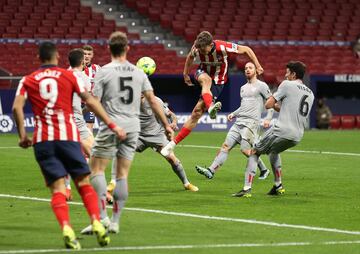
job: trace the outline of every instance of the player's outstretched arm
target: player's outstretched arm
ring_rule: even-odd
[[[126,133],[123,129],[119,127],[114,123],[113,122],[108,115],[105,110],[97,99],[87,92],[84,92],[80,94],[81,99],[86,102],[87,105],[90,109],[93,112],[117,135],[120,140],[124,140],[126,137]]]
[[[14,118],[17,126],[17,129],[20,140],[19,141],[19,146],[23,148],[27,148],[31,146],[32,145],[32,141],[28,138],[24,124],[24,115],[23,108],[25,104],[26,100],[24,96],[18,94],[15,98],[12,109]]]
[[[256,67],[257,74],[260,75],[264,72],[264,70],[260,64],[254,52],[250,47],[246,46],[238,45],[237,50],[239,55],[240,54],[247,54],[248,56],[255,65]]]
[[[190,69],[194,61],[194,55],[193,57],[192,52],[189,52],[186,58],[185,65],[184,64],[184,69],[183,73],[184,81],[188,86],[192,86],[193,85],[192,83],[189,75]]]
[[[144,91],[143,93],[148,102],[156,116],[161,122],[164,127],[168,137],[172,136],[174,132],[172,128],[171,128],[163,111],[163,108],[158,101],[155,96],[152,90],[146,90],[148,91]]]

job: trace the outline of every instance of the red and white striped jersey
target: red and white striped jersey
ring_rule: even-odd
[[[85,66],[84,71],[84,72],[90,79],[92,85],[91,90],[93,89],[94,83],[94,79],[95,75],[97,72],[101,67],[99,65],[95,64],[90,64],[90,66]]]
[[[73,93],[79,94],[86,91],[84,82],[81,78],[78,73],[66,70],[53,65],[43,66],[38,70],[25,77],[21,80],[17,89],[16,96],[20,95],[24,96],[30,100],[35,119],[35,128],[33,136],[33,143],[58,140],[67,141],[79,141],[79,133],[73,118],[73,109],[72,107]]]
[[[223,84],[227,82],[228,76],[228,53],[236,53],[238,52],[237,48],[237,44],[218,40],[214,40],[214,45],[212,49],[209,54],[205,55],[201,54],[198,49],[196,49],[194,45],[191,50],[191,55],[194,57],[198,57],[200,61],[200,65],[199,68],[203,70],[214,80],[215,84]]]

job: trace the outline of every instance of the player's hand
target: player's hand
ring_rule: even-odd
[[[232,121],[234,119],[234,115],[235,114],[231,113],[227,116],[228,121]]]
[[[174,135],[174,131],[171,127],[170,125],[167,125],[165,128],[166,135],[169,141],[170,141],[172,140]]]
[[[263,127],[265,128],[269,128],[270,126],[270,120],[266,120],[266,118],[263,123]]]
[[[180,130],[179,129],[176,123],[171,123],[170,126],[174,131]]]
[[[184,78],[184,82],[189,86],[193,86],[193,83],[192,83],[189,75],[188,74],[184,74],[183,76]]]
[[[257,66],[256,69],[258,75],[260,75],[264,73],[264,68],[263,70],[262,66]]]
[[[120,140],[125,140],[127,136],[125,131],[124,129],[117,126],[113,129],[112,130]]]
[[[18,143],[20,147],[24,148],[25,149],[32,146],[32,142],[31,139],[28,138],[28,136],[24,136],[26,137],[20,138],[20,139],[19,143]]]

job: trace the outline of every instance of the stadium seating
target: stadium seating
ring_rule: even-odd
[[[355,126],[355,116],[351,115],[345,115],[341,116],[341,128],[344,129],[353,129]]]
[[[360,129],[360,115],[358,115],[355,117],[356,123],[356,128]]]
[[[200,30],[207,30],[213,33],[216,39],[235,41],[244,40],[276,40],[285,41],[289,40],[304,41],[354,41],[360,32],[360,2],[353,0],[331,0],[315,1],[311,0],[295,1],[282,0],[276,1],[272,0],[250,1],[245,0],[209,1],[175,0],[171,1],[161,0],[124,0],[125,5],[148,17],[152,22],[157,22],[164,28],[170,30],[176,35],[182,36],[189,44],[193,42]],[[106,39],[112,31],[117,30],[127,32],[127,27],[117,27],[114,20],[105,20],[103,13],[94,13],[90,7],[81,5],[80,0],[67,0],[63,1],[49,0],[0,0],[0,37],[5,38],[35,38],[54,39],[58,38],[77,39]],[[266,72],[266,81],[277,82],[282,79],[284,66],[290,60],[296,59],[304,61],[307,65],[310,74],[335,74],[360,73],[359,60],[353,56],[350,46],[304,46],[282,45],[266,46],[252,46]],[[182,73],[184,60],[161,45],[153,44],[144,47],[136,45],[132,45],[129,57],[132,62],[142,55],[149,55],[155,59],[158,66],[157,73],[177,74]],[[17,58],[27,58],[36,56],[36,48],[27,49],[21,45],[11,45],[11,51],[16,60],[10,62],[3,56],[0,60],[0,66],[15,74],[27,73],[39,64],[34,60],[26,61],[25,65],[19,66]],[[106,47],[97,44],[94,62],[105,64],[108,60]],[[234,59],[237,68],[242,69],[247,59],[229,56]],[[61,63],[66,66],[66,55],[69,45],[59,45],[63,53]],[[10,47],[6,46],[0,47],[0,53],[4,56],[8,55]],[[129,39],[140,39],[138,34],[128,33]]]
[[[340,129],[341,125],[341,117],[337,115],[333,115],[330,121],[330,128],[333,129]]]
[[[114,20],[109,20],[105,19],[103,14],[93,12],[90,7],[81,5],[80,0],[68,0],[64,1],[48,0],[35,0],[31,1],[23,0],[16,1],[10,0],[1,0],[0,13],[0,38],[27,38],[60,39],[64,38],[69,39],[106,39],[114,30],[127,32],[129,39],[136,40],[140,38],[138,34],[128,33],[127,27],[117,27]],[[37,46],[33,44],[20,45],[15,43],[9,44],[0,44],[0,66],[14,75],[23,75],[37,68],[39,63],[36,59],[37,50]],[[177,73],[182,72],[183,66],[176,64],[170,64],[171,60],[178,59],[174,51],[166,50],[162,44],[148,44],[143,46],[140,44],[132,45],[128,57],[130,61],[135,62],[141,57],[145,55],[152,57],[157,61],[157,73]],[[107,47],[96,44],[94,44],[95,52],[94,62],[102,65],[110,61],[110,57]],[[70,49],[83,46],[79,44],[68,45],[59,43],[58,48],[61,55],[60,62],[60,66],[67,67],[67,54]],[[184,62],[180,58],[176,62]]]
[[[219,0],[209,1],[175,0],[171,2],[171,9],[166,0],[145,0],[141,1],[131,0],[124,0],[125,4],[129,7],[148,17],[153,21],[159,21],[162,27],[169,29],[176,35],[182,36],[187,42],[192,43],[198,33],[202,30],[209,30],[216,39],[235,41],[243,40],[322,41],[354,41],[360,32],[360,2],[351,0],[339,1],[335,0],[319,1],[306,0],[302,1],[288,1],[284,0],[276,1],[269,0],[257,1],[245,1],[235,0],[223,1]],[[360,61],[353,56],[350,46],[276,46],[272,47],[257,47],[255,51],[266,70],[274,74],[279,68],[283,68],[288,61],[294,59],[300,59],[308,65],[309,72],[313,74],[333,74],[360,73],[360,69],[356,67]],[[243,68],[244,61],[235,63],[238,68]],[[308,52],[303,54],[304,50]],[[195,8],[199,6],[203,8]]]

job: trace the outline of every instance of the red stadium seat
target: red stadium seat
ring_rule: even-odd
[[[341,128],[344,129],[353,129],[355,126],[355,117],[352,115],[345,115],[341,116]]]
[[[360,115],[356,115],[355,120],[356,118],[356,128],[360,129]]]
[[[333,129],[339,129],[341,125],[341,121],[340,116],[336,115],[333,115],[330,121],[330,128]]]

